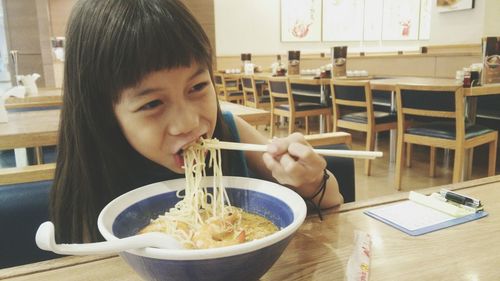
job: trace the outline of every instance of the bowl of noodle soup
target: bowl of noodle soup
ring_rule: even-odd
[[[251,178],[231,177],[222,177],[222,183],[226,190],[227,196],[231,205],[242,209],[243,211],[261,216],[269,220],[277,227],[277,231],[264,237],[237,244],[212,248],[194,249],[160,249],[151,247],[123,252],[119,254],[141,277],[147,280],[230,280],[247,281],[258,280],[275,262],[280,256],[305,218],[307,209],[303,199],[293,191],[286,187],[270,182]],[[157,218],[175,206],[182,199],[178,197],[178,191],[186,189],[186,178],[151,184],[131,191],[117,198],[108,204],[101,212],[98,219],[98,227],[100,232],[106,240],[111,240],[135,235]],[[210,188],[214,186],[214,177],[203,177],[200,184],[205,188]]]

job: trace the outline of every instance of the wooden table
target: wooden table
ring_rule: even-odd
[[[0,150],[25,147],[30,147],[50,145],[56,144],[60,118],[60,110],[37,110],[18,112],[12,112],[8,113],[9,123],[0,123]],[[245,120],[252,124],[269,124],[270,117],[268,111],[247,107],[241,105],[224,102],[221,102],[221,108],[241,117]]]
[[[250,124],[255,125],[270,125],[270,112],[266,110],[255,108],[245,106],[238,104],[228,102],[224,101],[219,101],[220,106],[222,111],[229,111],[233,114],[238,116]]]
[[[47,107],[58,106],[62,106],[62,89],[58,88],[38,88],[38,94],[34,96],[30,96],[22,98],[11,97],[7,99],[5,104],[7,109],[34,108]]]
[[[58,131],[60,110],[41,110],[36,111],[12,112],[8,114],[9,122],[7,123],[0,123],[0,150],[18,147],[28,147],[50,145],[55,145]]]
[[[42,156],[40,147],[49,145],[53,145],[57,143],[60,110],[34,110],[36,111],[8,112],[9,123],[0,123],[0,150],[15,149],[16,167],[28,166],[26,147],[35,147],[37,163],[41,163]]]
[[[350,203],[326,212],[322,222],[315,216],[308,217],[279,260],[260,280],[266,281],[277,280],[343,280],[348,260],[353,251],[355,229],[370,233],[373,241],[370,280],[497,280],[500,275],[500,252],[498,248],[500,241],[500,175],[446,186],[445,187],[482,200],[489,215],[485,218],[420,236],[412,237],[364,214],[365,209],[404,200],[408,193],[400,193],[368,200]],[[0,270],[0,278],[12,281],[31,280],[123,280],[141,280],[118,256],[86,256],[82,257],[69,257]],[[426,194],[439,190],[440,186],[419,191]]]

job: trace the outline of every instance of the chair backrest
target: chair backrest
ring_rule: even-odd
[[[463,135],[465,130],[465,104],[463,88],[459,86],[427,86],[407,84],[398,84],[396,87],[396,98],[398,121],[398,130],[405,128],[405,122],[408,115],[438,118],[455,119],[456,121],[457,136]]]
[[[221,73],[214,73],[214,84],[216,91],[218,95],[223,97],[224,100],[228,100],[231,92],[237,92],[241,90],[239,88],[240,86],[239,78],[231,77]]]
[[[49,197],[52,181],[41,181],[0,186],[0,223],[2,227],[0,234],[0,247],[1,251],[0,268],[10,267],[61,257],[53,253],[41,250],[36,246],[35,239],[35,234],[40,224],[49,219]]]
[[[244,95],[244,105],[249,106],[257,108],[259,102],[256,84],[254,79],[252,75],[243,75],[241,79],[243,93]]]
[[[359,81],[340,80],[332,79],[331,86],[332,99],[334,120],[338,119],[342,116],[341,108],[344,107],[356,108],[367,113],[369,123],[374,122],[373,101],[372,93],[369,81],[365,81],[357,80]]]
[[[224,93],[225,86],[224,79],[223,75],[219,73],[214,73],[214,84],[216,92],[219,95],[223,95]]]
[[[271,104],[271,108],[273,111],[275,107],[281,104],[286,104],[290,105],[290,112],[292,115],[295,111],[294,102],[294,98],[291,91],[291,84],[288,78],[278,77],[272,77],[274,78],[269,78],[268,83],[269,92]]]

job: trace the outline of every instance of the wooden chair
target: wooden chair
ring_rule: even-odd
[[[265,95],[263,90],[261,95],[257,88],[255,80],[252,75],[246,75],[241,78],[244,100],[244,105],[250,107],[263,109],[268,110],[270,107],[270,99],[269,95]]]
[[[365,149],[372,152],[375,148],[376,133],[397,128],[397,120],[395,114],[384,112],[374,111],[373,106],[373,97],[369,81],[362,81],[332,80],[331,87],[333,110],[333,131],[337,131],[341,128],[364,132],[366,133],[366,144]],[[371,175],[371,160],[365,160],[365,175]],[[347,111],[349,108],[356,112]]]
[[[214,73],[214,85],[219,98],[219,99],[230,102],[235,102],[243,105],[244,98],[243,93],[240,89],[240,83],[238,78],[230,77],[226,77],[226,75],[221,73]]]
[[[268,80],[268,85],[271,101],[271,128],[270,133],[273,137],[275,123],[274,116],[282,116],[288,118],[289,125],[288,132],[290,134],[295,130],[295,119],[303,117],[305,118],[305,134],[309,134],[309,128],[308,117],[313,116],[318,116],[322,115],[326,117],[327,123],[327,128],[329,128],[329,121],[331,114],[331,110],[329,106],[318,103],[306,102],[296,102],[294,99],[294,95],[292,91],[291,84],[288,78],[278,77],[273,77]]]
[[[464,157],[466,151],[482,144],[489,144],[488,177],[495,174],[498,132],[481,125],[465,124],[465,102],[463,88],[456,86],[434,86],[406,85],[400,84],[396,89],[398,124],[395,185],[399,191],[401,187],[401,175],[404,158],[404,143],[431,146],[431,174],[435,163],[435,147],[455,150],[453,173],[452,183],[461,182]],[[439,118],[442,120],[408,126],[406,125],[408,115]]]

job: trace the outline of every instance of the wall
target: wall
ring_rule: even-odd
[[[47,55],[50,50],[50,45],[48,24],[49,18],[47,6],[47,0],[26,0],[22,1],[14,0],[4,0],[4,16],[6,31],[7,46],[9,50],[18,50],[19,75],[37,73],[43,75],[37,82],[38,86],[43,87],[47,85],[53,85],[54,81],[54,77],[51,60],[51,55]],[[11,75],[13,81],[14,75]]]
[[[37,72],[42,74],[42,78],[37,82],[40,87],[62,87],[63,77],[63,63],[54,59],[51,47],[50,38],[65,36],[66,28],[69,17],[76,0],[3,0],[6,8],[6,14],[11,16],[6,16],[7,41],[10,42],[9,49],[15,49],[19,50],[19,71],[21,74]],[[182,0],[200,22],[208,36],[213,46],[215,46],[215,30],[213,0]]]
[[[483,36],[500,36],[500,1],[496,0],[484,0],[482,1],[486,1],[485,16],[485,20],[484,27]],[[481,0],[476,0],[477,3]]]
[[[360,42],[298,43],[280,42],[280,0],[214,0],[217,56],[231,56],[246,52],[254,54],[269,54],[284,53],[290,49],[299,49],[306,53],[312,53],[327,52],[332,45],[348,44],[350,50],[359,49]],[[476,0],[475,9],[438,14],[434,6],[432,11],[430,40],[420,41],[402,41],[366,43],[368,47],[378,47],[396,50],[417,49],[419,46],[468,43],[480,43],[483,34],[486,3],[496,6],[500,5],[498,0]],[[499,29],[498,20],[492,23]]]
[[[53,37],[61,37],[65,36],[66,27],[68,19],[70,15],[72,8],[76,2],[76,0],[49,0],[49,8],[51,21],[50,22],[52,34]]]
[[[434,8],[431,17],[431,31],[429,45],[444,45],[451,44],[474,43],[480,43],[483,35],[485,13],[486,1],[498,1],[496,0],[475,0],[475,7],[473,9],[443,13],[438,13]]]

